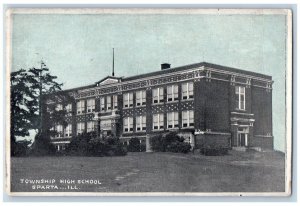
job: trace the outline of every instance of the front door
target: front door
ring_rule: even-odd
[[[247,147],[248,145],[248,128],[244,127],[242,127],[238,129],[238,146],[243,147]]]

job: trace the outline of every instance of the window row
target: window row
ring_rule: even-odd
[[[100,97],[100,111],[109,111],[113,109],[117,109],[118,105],[118,95],[111,95],[113,96]],[[83,100],[79,100],[76,104],[77,114],[85,113],[85,106],[87,113],[95,112],[95,99],[87,99],[87,101]],[[191,99],[194,97],[194,93],[193,82],[186,82],[182,84],[182,100]],[[162,87],[152,89],[152,104],[160,103],[164,102],[164,88]],[[167,88],[167,102],[178,101],[178,85],[168,85]],[[135,91],[136,106],[142,106],[146,105],[146,90]],[[133,92],[123,93],[123,108],[133,108]],[[72,112],[72,105],[68,104],[65,108],[68,114]],[[56,110],[63,110],[62,104],[57,104]]]
[[[186,128],[195,126],[194,125],[194,111],[192,110],[188,110],[186,111],[182,111],[182,128]],[[175,128],[173,129],[179,128],[179,121],[178,112],[170,112],[168,113],[167,114],[167,128],[170,129]],[[162,113],[158,114],[154,114],[152,120],[153,126],[153,130],[163,130],[164,128],[164,115],[165,114]],[[126,117],[124,118],[123,119],[123,128],[124,132],[133,132],[133,128],[134,124],[133,121],[133,117]],[[146,131],[146,116],[137,116],[136,119],[136,131]]]
[[[188,111],[182,111],[182,128],[193,127],[194,125],[194,111],[190,110],[186,110]],[[178,117],[178,112],[171,112],[167,113],[167,128],[170,129],[175,128],[179,128]],[[72,135],[72,124],[68,124],[64,131],[62,124],[61,125],[56,125],[55,129],[57,133],[55,136],[58,137],[71,137]],[[154,114],[153,117],[153,130],[163,130],[164,128],[164,115],[165,114],[162,113],[158,114]],[[146,117],[145,115],[143,116],[137,116],[136,119],[136,131],[146,131]],[[127,118],[123,118],[123,124],[124,132],[133,132],[133,117],[125,117]],[[83,122],[78,122],[77,125],[77,135],[84,133],[85,129],[85,123]],[[89,132],[95,131],[95,123],[94,121],[91,121],[87,122],[87,127],[86,131]]]
[[[63,130],[63,126],[61,125],[56,125],[55,127],[55,131],[58,133],[54,136],[57,137],[72,137],[72,124],[68,124],[65,129],[66,130]]]
[[[113,95],[111,96],[101,97],[100,100],[100,111],[108,111],[113,109],[117,109],[118,103],[118,99],[117,95]],[[95,99],[89,99],[86,101],[87,103],[87,108],[86,106],[87,112],[88,113],[95,112]],[[81,100],[77,102],[77,114],[85,113],[85,100]]]
[[[182,83],[182,98],[183,100],[190,99],[194,98],[194,89],[193,82],[184,82],[186,83]],[[164,87],[160,87],[152,89],[152,102],[153,104],[162,103],[164,102]],[[167,87],[167,102],[177,101],[179,100],[178,93],[178,85],[170,85],[168,86]],[[136,94],[136,106],[139,106],[146,105],[146,92],[147,91],[143,90],[141,91],[137,91]],[[131,92],[123,94],[123,107],[126,108],[133,107],[133,92]]]
[[[80,122],[78,123],[77,124],[77,135],[84,133],[85,129],[85,124],[84,122]],[[93,121],[88,121],[87,124],[87,128],[86,132],[90,132],[95,131],[95,122]]]
[[[65,109],[67,113],[68,114],[72,112],[72,104],[67,104],[65,107]],[[57,104],[55,108],[56,111],[60,111],[64,109],[62,104]],[[48,108],[47,109],[49,112]]]

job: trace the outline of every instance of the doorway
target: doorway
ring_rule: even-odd
[[[238,130],[238,139],[237,144],[238,142],[237,146],[242,147],[247,147],[248,145],[248,138],[249,128],[247,127],[239,127]]]

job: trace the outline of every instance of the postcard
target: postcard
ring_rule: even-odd
[[[46,195],[53,196],[289,196],[292,190],[291,174],[292,132],[292,11],[287,9],[168,9],[126,8],[114,9],[102,8],[86,9],[32,9],[28,8],[16,9],[11,8],[6,11],[6,138],[6,190],[9,195],[20,196]]]

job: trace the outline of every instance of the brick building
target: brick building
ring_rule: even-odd
[[[96,131],[99,136],[116,136],[126,143],[133,137],[139,138],[141,142],[147,142],[148,150],[149,137],[170,131],[176,131],[188,141],[192,146],[197,148],[201,139],[213,143],[221,139],[227,138],[231,147],[255,147],[265,149],[273,149],[272,120],[272,78],[266,75],[203,62],[170,69],[170,64],[161,64],[161,70],[145,74],[128,77],[121,77],[109,76],[93,84],[83,87],[66,90],[75,100],[63,108],[61,102],[56,103],[58,109],[65,109],[68,113],[66,119],[68,126],[64,128],[61,124],[55,127],[59,134],[51,140],[58,150],[62,150],[69,143],[72,136],[85,132]]]

